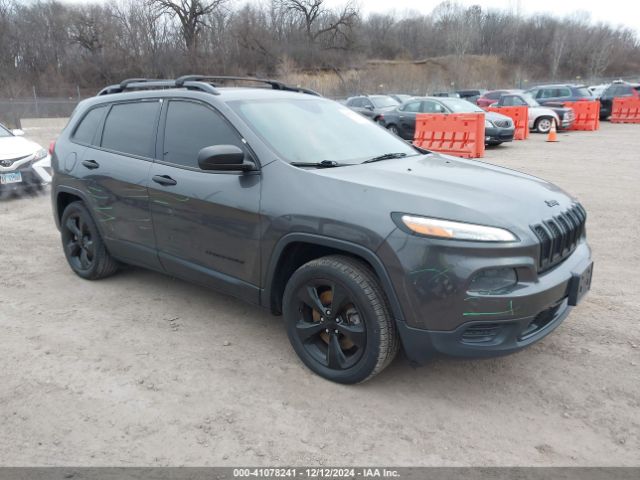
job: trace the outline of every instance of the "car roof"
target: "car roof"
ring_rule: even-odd
[[[324,97],[314,96],[304,93],[260,87],[255,88],[239,87],[216,87],[217,94],[214,95],[210,93],[182,88],[152,89],[138,90],[134,90],[95,96],[82,101],[80,105],[87,106],[98,105],[104,103],[112,103],[138,99],[153,98],[176,97],[206,99],[214,99],[225,102],[239,100],[272,99],[324,99]]]
[[[587,85],[581,84],[573,84],[565,83],[563,84],[548,84],[538,85],[535,87],[531,87],[534,88],[554,88],[560,87],[581,88],[587,88]]]

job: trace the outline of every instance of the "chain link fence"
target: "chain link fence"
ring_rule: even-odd
[[[0,123],[10,128],[22,128],[21,119],[30,118],[68,118],[71,114],[80,100],[80,98],[48,97],[16,98],[0,98]]]

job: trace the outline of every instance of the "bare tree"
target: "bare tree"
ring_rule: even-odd
[[[206,24],[205,20],[207,16],[223,5],[228,0],[147,0],[149,4],[153,5],[161,11],[178,18],[185,47],[189,53],[195,53],[197,50],[199,36]]]

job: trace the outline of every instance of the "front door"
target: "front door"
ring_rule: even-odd
[[[170,274],[258,303],[260,225],[259,209],[260,197],[260,172],[231,172],[203,171],[198,167],[197,156],[202,148],[215,145],[236,145],[249,154],[248,146],[234,128],[212,107],[200,102],[175,99],[164,105],[160,123],[165,135],[159,136],[158,158],[151,168],[149,185],[152,216],[160,262]]]

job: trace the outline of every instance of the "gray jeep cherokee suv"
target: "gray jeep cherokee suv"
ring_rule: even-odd
[[[54,146],[52,201],[66,259],[75,273],[92,281],[115,273],[120,264],[133,264],[208,286],[282,314],[293,349],[311,370],[335,382],[354,383],[369,379],[389,364],[401,345],[410,361],[422,364],[438,353],[468,357],[485,357],[515,352],[541,339],[557,327],[590,286],[592,262],[585,236],[586,211],[573,198],[549,182],[500,167],[419,150],[342,105],[303,90],[272,81],[253,81],[268,88],[219,88],[229,78],[192,76],[157,81],[131,80],[104,89],[97,97],[82,101]]]

